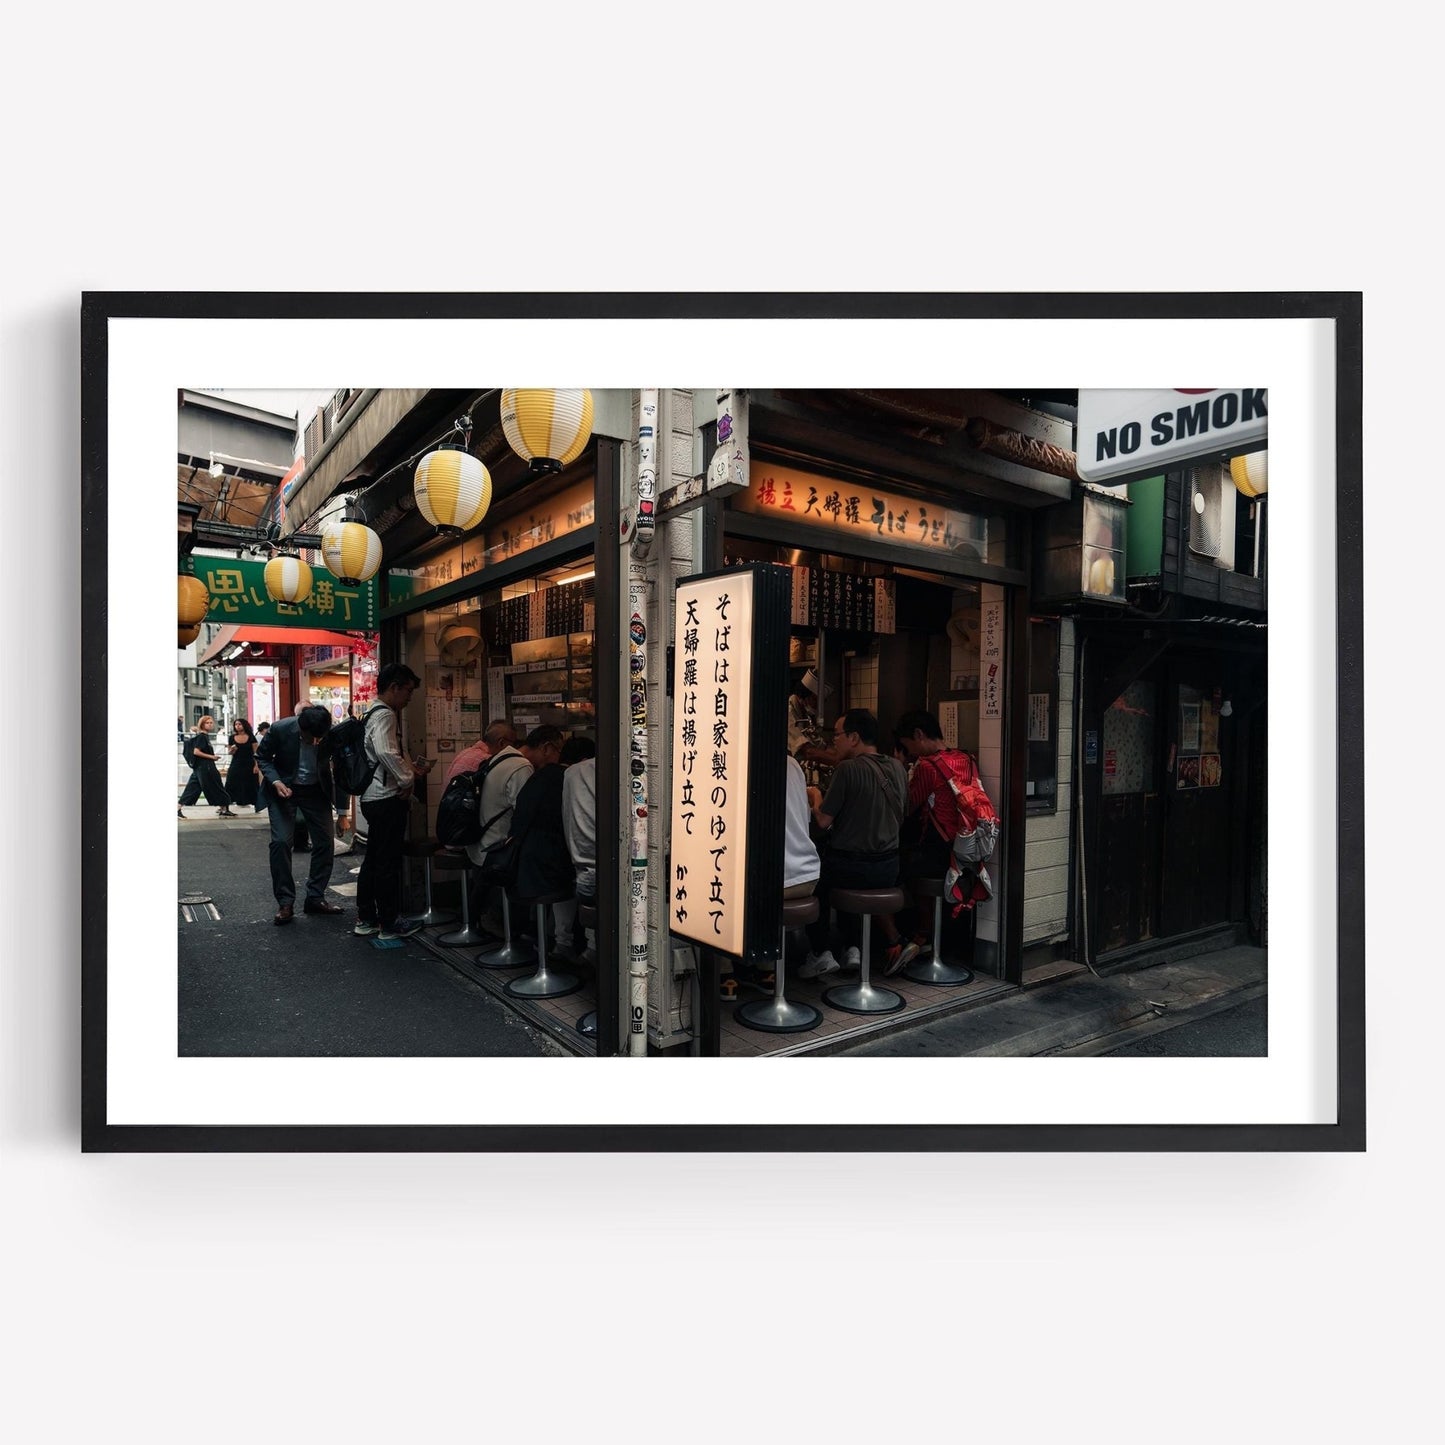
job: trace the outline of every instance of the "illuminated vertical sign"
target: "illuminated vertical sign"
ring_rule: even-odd
[[[754,565],[679,581],[675,594],[671,824],[667,922],[672,932],[736,958],[777,959],[780,943],[786,735],[787,645],[791,579],[787,569]]]

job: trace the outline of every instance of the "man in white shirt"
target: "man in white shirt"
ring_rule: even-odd
[[[377,764],[373,778],[361,798],[361,807],[368,824],[368,839],[357,885],[358,921],[353,931],[357,936],[378,936],[385,941],[408,937],[423,927],[418,921],[401,919],[403,850],[412,795],[416,778],[425,775],[433,765],[431,759],[408,759],[402,745],[401,713],[421,680],[406,664],[393,663],[381,668],[377,680],[377,702],[366,714],[365,750],[367,758]]]

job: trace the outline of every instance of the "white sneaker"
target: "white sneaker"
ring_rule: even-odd
[[[845,951],[841,967],[844,971],[861,971],[861,949],[856,946],[850,946]]]
[[[824,950],[821,954],[810,953],[798,970],[800,978],[807,979],[839,971],[839,964],[830,950]]]

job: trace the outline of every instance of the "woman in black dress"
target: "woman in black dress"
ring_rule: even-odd
[[[259,791],[255,753],[256,739],[247,719],[241,718],[235,722],[229,743],[230,760],[226,780],[226,789],[233,804],[241,806],[251,805],[258,812],[262,806]]]

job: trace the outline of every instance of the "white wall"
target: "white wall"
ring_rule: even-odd
[[[1074,620],[1066,618],[1061,621],[1056,733],[1057,791],[1055,813],[1030,815],[1026,821],[1024,918],[1023,945],[1066,940],[1068,935],[1069,853],[1073,823],[1072,760],[1074,733]]]

